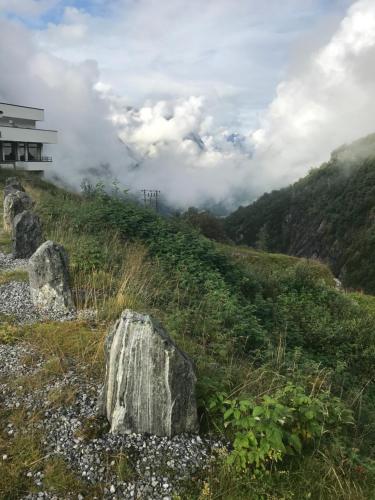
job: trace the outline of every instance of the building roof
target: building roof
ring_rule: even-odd
[[[42,108],[33,107],[21,105],[10,103],[0,102],[0,106],[1,105],[13,106],[21,108],[32,109],[42,111],[44,111],[44,109]]]

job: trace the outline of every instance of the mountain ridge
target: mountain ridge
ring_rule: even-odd
[[[375,270],[371,264],[375,251],[375,133],[347,145],[342,146],[332,152],[330,160],[319,167],[311,170],[309,174],[292,185],[265,194],[249,206],[241,207],[226,218],[225,225],[227,232],[235,242],[265,250],[321,260],[329,265],[336,276],[348,287],[362,289],[369,293],[375,294]]]

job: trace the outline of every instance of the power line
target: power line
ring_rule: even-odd
[[[156,190],[142,189],[144,205],[145,207],[149,207],[153,208],[157,211],[158,211],[159,205],[159,197],[161,193],[161,191],[160,190]]]

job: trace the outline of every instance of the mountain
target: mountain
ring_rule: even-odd
[[[343,146],[333,152],[329,161],[318,168],[312,169],[308,175],[288,187],[265,194],[252,204],[246,207],[241,207],[227,218],[225,224],[227,232],[235,242],[274,252],[278,252],[301,257],[315,258],[329,264],[334,274],[348,287],[362,289],[375,295],[375,133],[348,145]]]

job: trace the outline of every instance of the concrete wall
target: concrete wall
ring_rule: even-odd
[[[0,125],[0,141],[24,142],[52,144],[57,144],[57,131],[34,129],[25,129],[14,127],[6,127]]]
[[[13,105],[12,104],[0,103],[0,116],[11,118],[19,118],[28,120],[39,121],[44,121],[44,110],[42,109]]]

